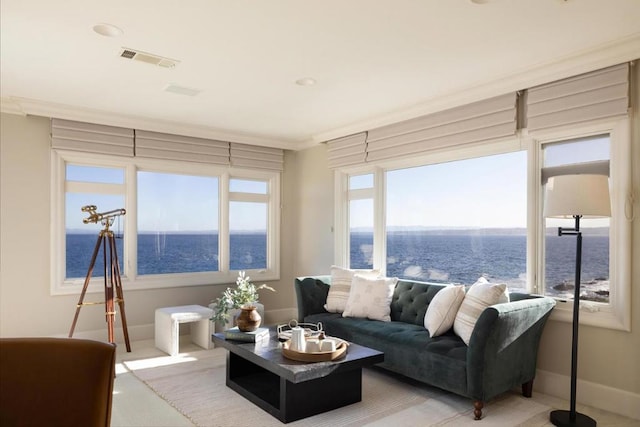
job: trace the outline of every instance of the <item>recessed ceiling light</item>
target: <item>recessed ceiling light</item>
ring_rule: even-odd
[[[304,77],[306,78],[302,78],[295,81],[296,84],[302,86],[311,86],[316,84],[316,80],[310,77]]]
[[[96,33],[106,37],[117,37],[123,35],[123,30],[113,25],[105,23],[101,23],[94,26],[93,29]]]
[[[485,4],[490,2],[492,0],[470,0],[472,3],[477,4]]]

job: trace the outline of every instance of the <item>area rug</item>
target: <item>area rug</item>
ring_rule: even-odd
[[[283,426],[281,422],[225,386],[226,350],[220,348],[212,350],[196,352],[182,358],[167,357],[123,362],[125,367],[157,394],[198,426]],[[363,369],[363,397],[361,402],[301,420],[286,425],[293,426],[327,427],[346,426],[387,426],[392,424],[406,426],[479,426],[473,419],[473,408],[470,400],[387,372],[380,369]],[[483,419],[492,426],[539,426],[547,424],[550,408],[513,392],[505,394],[489,402],[483,410]],[[311,395],[309,399],[318,397]]]

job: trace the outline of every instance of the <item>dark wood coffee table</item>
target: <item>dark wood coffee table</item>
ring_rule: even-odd
[[[361,401],[362,397],[362,367],[382,362],[385,356],[382,352],[351,343],[348,348],[346,356],[334,361],[310,363],[294,361],[282,356],[281,343],[277,340],[275,328],[270,328],[271,336],[257,343],[225,340],[223,333],[212,334],[212,339],[215,344],[228,350],[226,370],[226,385],[281,421],[287,423]]]

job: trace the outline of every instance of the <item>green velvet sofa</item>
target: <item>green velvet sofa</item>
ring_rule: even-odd
[[[356,318],[342,317],[341,313],[328,313],[324,308],[331,280],[331,276],[316,276],[294,279],[298,306],[298,321],[314,323],[321,322],[327,334],[384,352],[384,361],[379,366],[411,378],[472,399],[475,418],[480,420],[484,403],[498,395],[521,385],[523,396],[531,397],[539,343],[544,325],[556,301],[551,298],[519,293],[510,293],[510,302],[487,307],[477,321],[468,346],[451,330],[443,335],[432,338],[424,326],[424,318],[428,305],[438,291],[445,286],[405,280],[399,280],[395,288],[391,304],[391,322]]]

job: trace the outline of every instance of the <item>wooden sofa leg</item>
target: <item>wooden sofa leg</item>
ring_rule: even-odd
[[[524,397],[530,398],[532,397],[533,383],[533,379],[523,384],[522,385],[522,393]]]
[[[480,420],[482,416],[482,410],[484,405],[483,401],[478,400],[473,402],[474,408],[474,412],[475,420]]]

